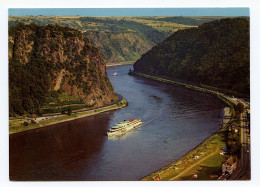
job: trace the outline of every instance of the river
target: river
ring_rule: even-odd
[[[128,76],[128,71],[133,65],[126,65],[122,66],[108,67],[107,72],[111,82],[116,92],[124,96],[128,102],[128,106],[124,108],[55,125],[49,127],[16,134],[9,136],[10,160],[10,180],[49,181],[108,180],[138,180],[156,170],[157,170],[181,157],[219,129],[220,118],[223,114],[224,104],[213,96],[179,87],[158,82],[140,77],[132,76]],[[107,138],[106,131],[118,122],[132,118],[141,118],[145,123],[138,128],[128,132],[124,135],[114,138]],[[118,73],[118,76],[113,76],[114,71]]]

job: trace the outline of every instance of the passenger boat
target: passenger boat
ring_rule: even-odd
[[[107,133],[108,136],[119,135],[124,133],[142,124],[142,123],[141,119],[132,119],[118,123],[110,129]]]

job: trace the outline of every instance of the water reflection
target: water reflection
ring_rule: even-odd
[[[137,135],[138,131],[134,131],[134,130],[130,132],[126,132],[122,134],[113,136],[108,136],[108,140],[112,141],[123,140],[135,135]]]
[[[95,163],[99,159],[98,155],[102,149],[104,141],[106,140],[106,133],[110,118],[110,115],[114,112],[110,112],[109,115],[97,116],[93,116],[86,118],[78,119],[71,122],[65,122],[61,124],[43,129],[15,135],[10,137],[10,178],[14,180],[73,180],[76,176],[71,172],[76,169],[78,176],[82,172],[91,168],[95,159]],[[92,143],[94,139],[96,143]]]

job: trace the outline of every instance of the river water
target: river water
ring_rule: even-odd
[[[116,92],[124,96],[128,102],[128,106],[121,109],[107,112],[96,115],[58,124],[53,126],[12,135],[10,135],[10,179],[19,181],[28,180],[32,181],[39,180],[43,181],[64,180],[138,180],[156,170],[157,170],[181,157],[219,129],[220,118],[223,114],[224,104],[213,96],[139,77],[131,76],[127,75],[131,65],[108,67],[107,72]],[[141,118],[145,123],[138,128],[128,132],[124,135],[114,138],[107,138],[106,131],[118,122],[132,118]],[[113,76],[114,71],[118,73],[118,76]]]

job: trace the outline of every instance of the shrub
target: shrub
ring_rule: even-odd
[[[38,123],[34,120],[32,120],[31,122],[32,124],[36,124]]]
[[[30,125],[28,124],[30,123],[26,121],[21,125],[26,126]]]
[[[68,115],[70,116],[72,114],[72,110],[70,106],[68,108]]]
[[[244,112],[244,106],[240,101],[236,106],[236,110],[238,114],[240,114]]]

